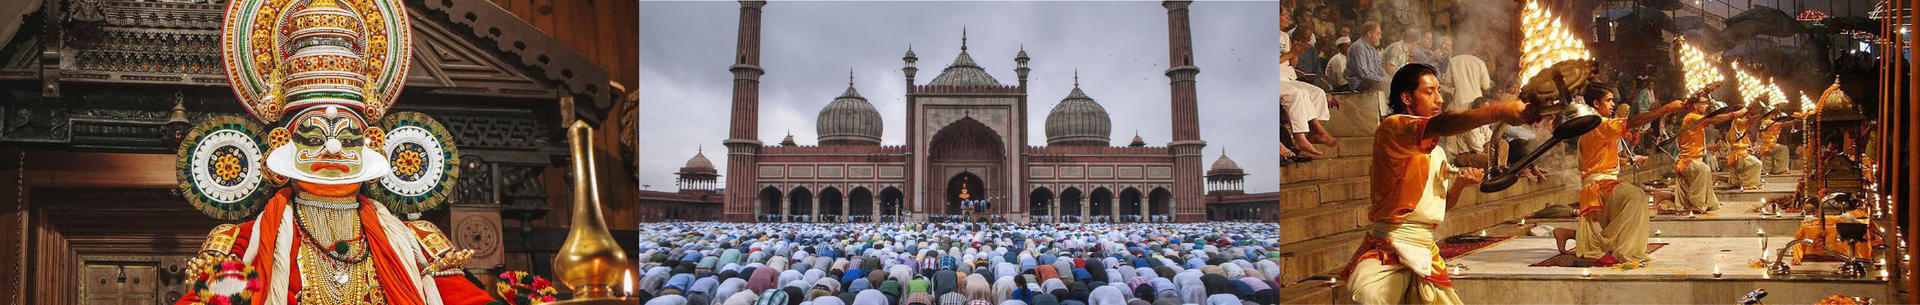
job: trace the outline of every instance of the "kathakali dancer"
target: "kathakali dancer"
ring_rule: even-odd
[[[1675,170],[1678,175],[1678,183],[1673,184],[1675,191],[1675,198],[1671,204],[1662,207],[1668,210],[1682,210],[1703,213],[1719,209],[1719,202],[1713,191],[1712,171],[1705,161],[1706,135],[1706,126],[1725,122],[1735,117],[1744,116],[1746,109],[1727,114],[1708,117],[1710,101],[1705,97],[1694,97],[1689,106],[1690,111],[1682,120],[1676,141],[1680,151]]]
[[[394,215],[419,213],[442,204],[457,174],[457,154],[450,135],[439,123],[419,112],[387,114],[405,81],[411,55],[410,30],[405,6],[392,0],[229,0],[221,46],[229,82],[252,119],[224,114],[200,121],[181,145],[177,160],[181,192],[202,212],[223,220],[253,219],[240,224],[221,224],[211,231],[189,273],[195,291],[174,304],[485,304],[491,297],[465,278],[462,268],[472,251],[458,249],[429,221],[405,221]]]
[[[1372,225],[1345,271],[1355,301],[1362,304],[1462,304],[1452,287],[1433,236],[1434,230],[1444,219],[1446,209],[1467,186],[1479,183],[1483,175],[1480,169],[1454,168],[1447,161],[1447,153],[1437,145],[1441,137],[1459,134],[1480,126],[1494,123],[1523,124],[1528,121],[1523,114],[1525,106],[1517,102],[1502,102],[1471,110],[1443,112],[1437,70],[1424,64],[1410,64],[1398,70],[1390,84],[1389,105],[1394,114],[1381,119],[1374,136],[1371,173],[1371,205],[1368,215]]]
[[[1675,101],[1656,109],[1623,119],[1614,118],[1617,95],[1605,86],[1596,84],[1589,87],[1582,98],[1603,117],[1596,128],[1580,137],[1578,144],[1582,181],[1578,199],[1578,221],[1576,227],[1574,254],[1578,257],[1597,260],[1604,264],[1633,262],[1642,263],[1650,261],[1646,248],[1649,235],[1650,210],[1646,203],[1646,192],[1638,184],[1621,182],[1618,177],[1622,137],[1630,130],[1652,122],[1665,115],[1683,110],[1683,103]]]

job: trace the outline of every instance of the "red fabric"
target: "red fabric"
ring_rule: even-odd
[[[1348,264],[1340,273],[1342,277],[1351,279],[1353,270],[1359,262],[1369,259],[1378,259],[1382,265],[1400,264],[1404,266],[1404,262],[1400,261],[1398,253],[1387,240],[1370,235],[1366,235],[1360,247]],[[1436,251],[1432,263],[1434,267],[1430,275],[1421,279],[1441,287],[1451,287],[1451,283],[1442,259]]]
[[[270,282],[273,271],[273,246],[280,233],[277,229],[285,219],[281,216],[287,211],[289,199],[292,195],[292,188],[282,188],[270,199],[260,215],[256,220],[257,226],[261,228],[260,232],[255,232],[263,243],[267,244],[265,251],[258,253],[250,264],[255,267],[262,281]],[[266,300],[268,289],[263,289],[255,292],[251,299],[255,305],[262,305]]]
[[[248,240],[254,233],[252,229],[255,222],[264,229],[259,234],[261,240],[270,244],[281,232],[272,228],[278,228],[284,219],[268,215],[284,215],[291,193],[291,189],[284,189],[270,198],[260,217],[254,221],[239,226],[232,249],[228,253],[241,254],[249,248]],[[491,296],[461,276],[442,276],[433,278],[438,287],[444,304],[455,305],[482,305],[493,300]],[[372,258],[380,283],[411,283],[397,254],[389,246],[373,246]],[[382,285],[389,304],[425,305],[416,285]],[[362,221],[369,245],[390,245],[389,240],[378,221]],[[271,265],[273,256],[270,249],[264,249],[267,253],[259,253],[249,264],[256,267],[263,281],[272,277]],[[377,219],[377,208],[383,208],[362,197],[361,219]],[[300,287],[300,279],[297,264],[289,264],[289,287]],[[191,305],[202,302],[196,294],[188,293],[173,304],[180,305]],[[265,293],[264,289],[253,294],[254,305],[265,305]],[[296,300],[289,299],[289,304]]]
[[[424,305],[425,301],[420,296],[419,286],[401,284],[412,283],[402,259],[392,247],[388,237],[380,225],[378,209],[385,208],[362,196],[359,210],[366,239],[372,250],[372,261],[380,283],[384,290],[388,304],[401,305]]]
[[[495,300],[490,295],[462,276],[454,275],[433,277],[433,281],[437,284],[443,304],[450,305],[482,305]]]

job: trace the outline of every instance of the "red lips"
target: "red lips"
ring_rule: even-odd
[[[315,162],[310,165],[309,171],[316,172],[321,170],[330,168],[335,169],[341,172],[347,172],[351,170],[349,166],[335,163],[325,162]]]

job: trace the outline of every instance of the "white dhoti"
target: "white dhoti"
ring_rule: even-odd
[[[1589,259],[1598,259],[1611,253],[1618,262],[1645,262],[1651,260],[1646,251],[1648,238],[1650,234],[1650,211],[1646,204],[1645,191],[1635,184],[1611,180],[1611,187],[1605,187],[1596,180],[1603,179],[1612,179],[1610,175],[1603,175],[1608,177],[1591,179],[1585,184],[1596,188],[1592,191],[1599,192],[1603,207],[1597,211],[1581,215],[1576,226],[1576,244],[1573,251],[1576,256]]]
[[[1675,199],[1668,204],[1664,204],[1662,208],[1668,210],[1685,210],[1708,211],[1717,210],[1719,203],[1712,189],[1713,182],[1711,172],[1706,163],[1698,159],[1688,159],[1683,162],[1678,173],[1677,183],[1673,184]]]
[[[1405,224],[1375,223],[1350,268],[1349,275],[1349,287],[1355,301],[1360,304],[1464,304],[1452,287],[1433,237],[1432,225],[1409,223]]]
[[[1756,188],[1760,187],[1761,161],[1755,156],[1749,154],[1736,160],[1729,160],[1731,164],[1730,179],[1733,184],[1742,188]]]
[[[1765,165],[1767,174],[1780,174],[1785,172],[1790,169],[1791,164],[1789,160],[1789,150],[1785,145],[1775,144],[1768,144],[1772,146],[1768,152],[1762,154]]]
[[[1327,93],[1320,88],[1308,83],[1291,80],[1281,80],[1279,88],[1281,106],[1286,109],[1288,115],[1289,133],[1309,133],[1309,122],[1313,120],[1325,121],[1331,119],[1330,114]]]

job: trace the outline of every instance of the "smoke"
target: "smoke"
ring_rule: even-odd
[[[1518,61],[1520,50],[1517,34],[1517,24],[1521,8],[1518,2],[1510,1],[1472,1],[1474,3],[1454,6],[1455,25],[1452,35],[1456,54],[1469,54],[1479,57],[1486,62],[1497,83],[1506,84],[1517,83],[1510,78],[1517,78],[1519,71]]]

